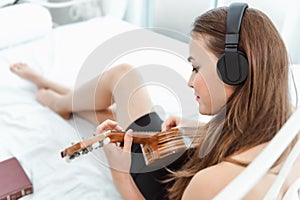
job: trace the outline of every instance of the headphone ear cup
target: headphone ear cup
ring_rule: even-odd
[[[218,60],[217,65],[217,73],[220,79],[225,83],[226,83],[226,71],[225,67],[226,69],[225,58],[225,54],[222,54]]]
[[[226,59],[230,59],[230,58],[225,56],[225,54],[222,54],[219,59],[217,63],[217,73],[220,79],[225,83],[229,85],[239,85],[243,83],[246,79],[248,75],[248,72],[249,68],[247,59],[244,53],[243,53],[239,51],[237,53],[237,60],[234,62],[237,62],[236,67],[232,66],[228,66],[226,65]],[[238,74],[238,79],[234,80],[230,77],[232,77],[231,74]],[[228,63],[233,63],[231,62],[227,62]]]

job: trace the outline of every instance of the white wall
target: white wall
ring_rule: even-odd
[[[214,1],[204,0],[201,1],[197,0],[153,0],[153,6],[154,10],[153,15],[153,22],[152,27],[158,27],[166,29],[169,29],[173,31],[177,31],[181,34],[186,35],[186,37],[189,37],[190,30],[191,30],[194,19],[202,13],[214,7]],[[175,38],[188,42],[185,38],[178,38],[178,34],[175,34]]]
[[[288,12],[285,18],[285,22],[282,27],[281,32],[284,40],[290,53],[290,57],[292,62],[295,63],[300,64],[300,11],[299,13],[300,7],[298,1],[299,0],[294,0],[293,3],[290,3],[288,8]]]
[[[286,1],[278,0],[239,0],[242,2],[247,2],[250,7],[261,10],[269,16],[281,34],[287,46],[292,63],[300,64],[300,9],[299,0],[284,0]],[[154,5],[153,18],[153,26],[177,31],[188,36],[195,17],[206,11],[214,6],[216,0],[201,0],[203,1],[195,0],[152,0]],[[219,0],[217,6],[227,6],[236,1],[237,0]],[[185,38],[178,38],[178,34],[175,36],[170,33],[163,33],[186,42]]]
[[[142,27],[146,27],[147,25],[148,20],[150,16],[149,15],[150,10],[152,10],[152,8],[148,8],[146,5],[148,0],[127,0],[127,9],[124,18],[127,21],[138,26]]]
[[[285,18],[288,12],[289,4],[290,0],[284,0],[286,1],[278,0],[239,0],[239,2],[246,2],[249,6],[251,8],[255,8],[260,10],[267,14],[269,18],[273,21],[278,30],[282,30],[281,29],[284,23]],[[234,2],[236,2],[236,0],[219,0],[218,2],[218,6],[227,6]]]

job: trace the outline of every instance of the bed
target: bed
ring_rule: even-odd
[[[28,9],[33,9],[31,18],[27,19],[26,31],[21,26],[19,21],[13,21],[15,29],[2,33],[1,38],[8,38],[0,45],[0,157],[0,161],[15,156],[19,161],[32,182],[34,187],[34,193],[21,198],[26,200],[55,199],[121,199],[113,184],[103,151],[101,149],[68,163],[60,157],[60,152],[69,145],[73,143],[89,137],[95,132],[95,126],[75,115],[71,120],[64,120],[49,109],[39,104],[35,99],[35,93],[37,89],[33,84],[18,77],[9,71],[9,66],[16,62],[25,62],[44,76],[52,80],[70,87],[74,87],[78,84],[95,76],[95,72],[86,73],[84,80],[78,78],[87,63],[86,59],[93,55],[94,50],[111,39],[138,29],[134,26],[123,21],[109,17],[99,17],[87,21],[61,26],[54,29],[51,25],[51,17],[46,9],[31,4],[25,9],[15,12],[0,13],[0,22],[4,15],[28,13]],[[115,59],[105,67],[110,67],[120,63],[126,62],[136,66],[146,66],[153,63],[169,67],[185,82],[190,74],[190,67],[185,59],[188,55],[188,45],[154,33],[146,30],[145,34],[158,42],[162,40],[167,44],[171,44],[175,49],[173,53],[159,50],[160,45],[138,49],[134,51],[127,50],[121,55],[115,55]],[[158,112],[164,118],[171,114],[178,114],[205,121],[210,119],[197,114],[197,104],[184,104],[169,87],[160,87],[160,84],[151,84],[149,89]],[[294,71],[296,82],[300,85],[299,66],[295,66]],[[31,19],[36,19],[35,12],[39,17],[40,21],[35,25]],[[188,89],[186,93],[188,98],[193,98],[192,92]],[[38,32],[29,32],[32,27],[39,27]]]
[[[121,199],[112,182],[109,169],[107,166],[105,157],[101,149],[68,163],[60,157],[60,152],[73,143],[92,136],[95,131],[95,126],[75,116],[70,120],[64,120],[49,109],[39,104],[35,99],[36,86],[10,72],[9,67],[12,63],[21,62],[27,63],[34,69],[47,78],[70,87],[75,87],[79,73],[86,59],[98,46],[112,38],[123,33],[137,29],[135,26],[120,20],[109,17],[99,17],[86,21],[53,28],[51,22],[51,17],[46,9],[35,5],[24,4],[5,8],[5,12],[0,12],[0,24],[8,29],[3,28],[0,35],[2,39],[0,46],[0,132],[0,161],[15,156],[20,162],[33,184],[34,194],[23,197],[23,199],[65,199]],[[161,52],[157,55],[153,49],[136,50],[136,54],[128,53],[110,63],[111,66],[124,62],[130,63],[136,66],[150,64],[155,58],[157,63],[163,57],[167,61],[168,53]],[[168,113],[181,111],[175,109],[177,102],[176,96],[163,108],[160,104],[157,108],[164,117]],[[164,89],[159,94],[161,101],[165,103],[170,91]],[[170,63],[162,63],[169,66],[178,60],[179,65],[187,65],[186,60],[178,57]],[[187,54],[187,45],[179,42],[177,43]],[[187,75],[190,71],[190,67],[180,72]],[[159,85],[154,85],[152,91],[156,90]],[[87,79],[96,74],[87,74]],[[161,37],[157,34],[152,34],[156,37]],[[19,19],[23,19],[22,23]]]

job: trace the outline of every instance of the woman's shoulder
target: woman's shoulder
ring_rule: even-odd
[[[211,199],[215,196],[224,188],[245,169],[246,165],[243,165],[243,163],[250,163],[261,151],[265,147],[267,143],[258,145],[250,149],[240,153],[230,156],[230,159],[224,159],[226,160],[220,163],[204,169],[195,174],[195,175],[191,180],[189,184],[184,193],[183,199]]]
[[[215,196],[231,181],[242,172],[244,168],[237,165],[233,165],[232,163],[226,162],[222,162],[218,164],[207,168],[202,170],[195,174],[195,175],[191,180],[184,193],[183,198],[184,199],[211,199]]]

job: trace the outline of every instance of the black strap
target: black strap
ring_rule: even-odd
[[[233,45],[238,45],[239,39],[239,33],[242,20],[245,9],[249,6],[245,3],[234,3],[232,4],[231,4],[228,10],[226,26],[226,36],[225,43],[226,47],[235,46]]]

